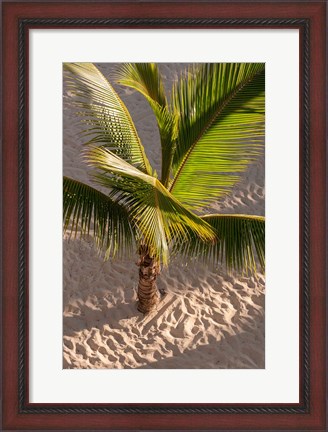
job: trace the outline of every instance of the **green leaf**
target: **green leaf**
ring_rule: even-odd
[[[204,259],[216,263],[221,262],[225,264],[228,270],[234,269],[249,272],[256,272],[258,264],[263,271],[265,267],[265,218],[260,216],[226,214],[222,215],[208,215],[201,217],[215,229],[219,240],[215,244],[208,247],[201,244],[198,245],[198,254],[202,254]],[[194,245],[195,251],[197,247]]]
[[[129,63],[127,64],[122,64],[115,75],[119,83],[130,87],[138,91],[146,98],[150,105],[156,118],[160,136],[162,155],[162,159],[161,180],[164,186],[167,186],[169,181],[171,172],[173,157],[175,149],[175,142],[177,131],[177,122],[178,116],[169,109],[162,80],[158,66],[154,63]]]
[[[121,84],[133,88],[145,96],[151,105],[155,102],[162,107],[166,107],[167,103],[164,87],[157,64],[153,63],[125,63],[120,66],[115,74],[116,81]]]
[[[126,107],[113,88],[99,70],[91,63],[64,63],[64,69],[70,73],[67,77],[67,88],[74,96],[72,100],[73,105],[79,110],[78,114],[83,118],[83,122],[86,128],[82,134],[87,140],[86,144],[95,144],[105,146],[128,162],[136,166],[144,172],[151,173],[151,168],[131,117]]]
[[[115,155],[105,148],[96,147],[86,150],[85,156],[90,165],[97,169],[94,179],[100,184],[111,189],[114,200],[120,203],[128,212],[140,234],[139,242],[147,245],[150,255],[162,261],[165,266],[169,259],[169,251],[173,241],[180,244],[185,244],[193,236],[202,241],[214,242],[216,238],[214,231],[207,222],[190,212],[163,186],[159,180],[140,171]]]
[[[69,233],[69,237],[79,235],[83,237],[90,234],[94,236],[97,245],[99,249],[105,249],[105,259],[117,254],[122,255],[124,251],[131,251],[134,244],[135,233],[133,225],[130,222],[129,216],[125,208],[113,200],[108,196],[85,184],[64,176],[63,181],[63,206],[64,232]]]
[[[174,89],[173,96],[173,102],[175,110],[180,113],[178,128],[177,144],[173,162],[174,177],[169,186],[171,193],[190,209],[200,210],[230,191],[251,162],[253,162],[263,149],[265,100],[264,94],[265,88],[264,64],[250,63],[221,63],[219,64],[205,64],[190,70],[187,79],[181,79]]]
[[[178,116],[170,111],[166,106],[165,108],[161,109],[159,113],[157,113],[157,120],[160,133],[161,145],[162,166],[161,169],[161,181],[165,187],[168,187],[171,175],[173,159],[176,146],[177,126]]]

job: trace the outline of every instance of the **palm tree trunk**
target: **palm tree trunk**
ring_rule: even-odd
[[[159,301],[160,295],[156,285],[156,281],[157,277],[160,273],[159,264],[156,259],[150,257],[145,248],[140,248],[140,259],[138,263],[139,269],[139,277],[138,290],[137,294],[139,302],[138,303],[138,310],[145,314],[149,312],[155,308]]]

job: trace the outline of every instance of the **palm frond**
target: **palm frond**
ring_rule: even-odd
[[[214,231],[207,222],[190,212],[164,187],[158,179],[143,173],[106,149],[101,147],[96,147],[86,150],[85,156],[89,164],[97,169],[94,179],[100,184],[112,190],[112,197],[126,208],[140,234],[139,241],[147,245],[150,254],[162,261],[165,266],[169,259],[169,251],[173,241],[180,244],[185,244],[192,236],[202,241],[214,242],[216,238]]]
[[[171,175],[173,159],[175,151],[176,145],[177,127],[178,115],[171,112],[166,106],[157,112],[154,110],[156,116],[160,134],[161,144],[161,181],[164,186],[168,187]]]
[[[261,216],[226,214],[214,214],[210,215],[202,216],[202,219],[209,223],[215,230],[217,234],[218,240],[215,244],[207,244],[200,242],[195,238],[182,253],[185,255],[190,255],[211,263],[215,265],[221,263],[225,265],[229,272],[233,269],[246,272],[256,272],[258,266],[263,271],[265,267],[265,218]]]
[[[85,184],[67,177],[63,177],[63,226],[64,232],[69,232],[70,236],[79,236],[83,237],[90,234],[94,236],[97,245],[100,250],[105,249],[105,258],[126,252],[131,250],[134,245],[135,234],[133,225],[130,222],[129,216],[125,208],[113,200],[108,196]]]
[[[173,94],[173,101],[174,109],[180,113],[177,141],[173,162],[173,169],[174,177],[169,186],[170,192],[189,208],[200,210],[231,190],[250,163],[254,161],[263,148],[265,99],[264,95],[265,83],[264,64],[252,63],[223,63],[219,64],[204,64],[197,69],[193,68],[186,79],[181,79],[174,89]]]
[[[98,69],[91,63],[64,63],[64,70],[71,72],[67,79],[67,85],[70,92],[75,96],[72,100],[73,105],[79,110],[78,113],[82,118],[86,128],[83,133],[87,144],[93,144],[105,146],[128,162],[136,166],[141,170],[150,174],[151,168],[129,112],[122,101],[108,81]]]
[[[148,101],[155,115],[157,121],[161,142],[162,158],[161,181],[166,188],[169,181],[175,147],[175,142],[177,131],[177,120],[178,116],[169,109],[164,87],[158,66],[154,63],[129,63],[127,64],[122,64],[118,69],[116,76],[118,83],[131,87],[141,93]]]
[[[155,102],[162,107],[166,106],[167,102],[164,87],[158,67],[158,65],[154,63],[125,63],[120,66],[115,74],[115,77],[118,83],[128,86],[135,89],[146,97],[150,104]]]

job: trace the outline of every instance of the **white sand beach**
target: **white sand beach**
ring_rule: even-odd
[[[63,243],[63,368],[70,368],[207,368],[252,369],[265,367],[265,278],[262,273],[251,277],[235,274],[228,274],[223,267],[213,270],[195,260],[187,266],[175,258],[167,268],[163,269],[158,279],[158,286],[166,292],[156,311],[145,316],[136,310],[136,293],[138,278],[137,256],[106,261],[97,252],[91,237],[83,240],[66,238]],[[224,197],[213,206],[212,212],[264,215],[264,156],[249,168],[231,195]],[[119,86],[114,86],[127,106],[135,123],[151,164],[159,171],[160,153],[159,135],[152,112],[145,99],[133,90]],[[80,125],[70,105],[70,96],[64,89],[64,128],[63,132],[64,148],[64,175],[89,183],[86,167],[81,158],[81,140],[79,136]],[[181,65],[161,64],[160,68],[169,89]],[[112,84],[111,74],[116,65],[96,64]]]

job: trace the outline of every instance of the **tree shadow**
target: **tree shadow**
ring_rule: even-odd
[[[86,337],[86,344],[90,344],[96,358],[101,345],[92,345],[93,336],[97,333],[107,344],[111,343],[110,348],[111,353],[120,357],[121,367],[127,369],[131,368],[144,369],[260,369],[265,368],[264,320],[256,317],[252,320],[245,320],[243,325],[236,334],[230,334],[230,330],[223,329],[215,336],[206,334],[205,328],[200,335],[190,339],[190,346],[180,351],[181,344],[188,343],[188,337],[167,338],[160,325],[156,325],[157,315],[145,317],[137,311],[136,304],[133,308],[130,304],[123,304],[106,310],[94,310],[86,306],[81,309],[82,316],[70,316],[64,317],[64,335],[73,338],[82,332]],[[156,351],[153,358],[147,362],[143,356],[143,350],[151,349],[154,337],[161,338],[162,344],[167,352]],[[139,341],[139,347],[135,341],[127,344],[125,337],[127,328],[121,322],[135,317],[135,326],[142,325],[142,332],[131,329],[128,337]],[[143,363],[139,366],[132,366],[125,361],[128,356],[132,356],[136,360]],[[200,339],[206,335],[206,343],[198,344]],[[105,357],[110,359],[112,354],[104,352]],[[125,356],[118,354],[123,351]],[[193,343],[198,345],[194,348]],[[70,367],[67,363],[65,367]]]
[[[210,336],[208,345],[202,345],[192,349],[188,349],[183,352],[170,357],[158,359],[157,361],[137,369],[265,369],[265,363],[264,340],[257,343],[252,340],[251,345],[251,335],[247,331],[233,335],[224,335],[219,341]]]
[[[121,320],[129,319],[135,316],[142,320],[142,314],[137,310],[137,306],[131,306],[131,304],[120,304],[119,306],[115,307],[99,309],[94,309],[84,305],[81,309],[81,314],[74,316],[63,316],[63,335],[74,337],[79,333],[85,331],[90,331],[93,329],[103,330],[110,321],[110,328],[117,330],[124,330],[124,327],[120,323]]]

